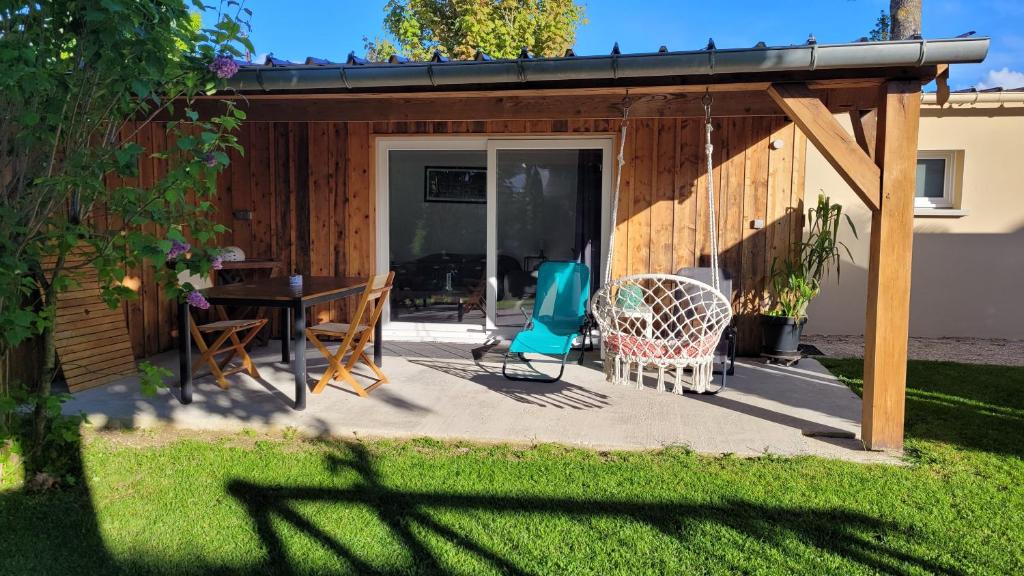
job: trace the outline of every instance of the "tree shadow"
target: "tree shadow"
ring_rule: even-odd
[[[1024,427],[1024,368],[987,365],[972,365],[949,362],[913,361],[908,362],[906,405],[906,434],[908,438],[917,438],[945,443],[967,449],[1024,458],[1024,444],[1020,432]],[[863,384],[863,365],[861,359],[822,359],[823,363],[840,376],[860,395]]]
[[[905,553],[886,543],[894,532],[910,536],[913,528],[840,508],[819,508],[764,505],[733,497],[705,504],[685,502],[602,499],[578,499],[540,496],[504,496],[497,493],[466,493],[405,490],[388,487],[378,474],[371,454],[361,444],[345,444],[346,451],[327,454],[325,463],[334,473],[355,472],[359,480],[347,488],[263,485],[244,480],[230,480],[225,489],[248,511],[267,552],[261,569],[274,574],[296,574],[296,558],[289,557],[283,538],[274,527],[274,519],[284,522],[310,538],[358,574],[385,574],[395,572],[446,573],[446,557],[428,544],[424,535],[439,538],[502,574],[533,574],[517,555],[508,555],[432,516],[429,510],[500,513],[521,518],[552,516],[573,518],[582,528],[593,522],[610,519],[644,524],[682,546],[705,547],[708,525],[725,528],[782,551],[797,542],[846,559],[871,571],[889,573],[927,572],[961,574],[955,567]],[[325,505],[354,505],[366,507],[375,515],[408,553],[410,566],[398,569],[377,566],[360,557],[354,546],[297,510],[307,503],[322,511]],[[359,527],[343,527],[343,532],[351,533]],[[744,566],[736,565],[727,568],[744,571]]]
[[[39,494],[21,490],[0,491],[0,553],[0,574],[66,574],[71,566],[82,573],[103,574],[119,572],[118,566],[108,552],[100,531],[88,483],[80,482],[76,485]],[[68,469],[82,471],[83,467],[81,449],[76,447],[68,452]],[[29,462],[27,469],[35,467]]]

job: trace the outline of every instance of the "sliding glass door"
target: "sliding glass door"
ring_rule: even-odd
[[[390,309],[390,320],[423,324],[462,324],[483,326],[485,310],[483,305],[486,264],[486,152],[482,150],[391,150],[388,157],[390,206],[388,226],[389,268],[396,273]]]
[[[590,266],[595,278],[603,250],[601,244],[602,149],[598,148],[567,148],[539,149],[522,142],[496,142],[492,166],[494,174],[495,241],[494,268],[494,312],[492,318],[496,327],[521,327],[531,313],[535,295],[538,267],[547,260],[583,262]],[[566,145],[580,146],[569,141]]]
[[[608,235],[607,195],[610,188],[610,139],[545,139],[541,140],[491,140],[488,144],[488,272],[487,328],[507,333],[522,326],[531,313],[535,294],[538,266],[549,260],[585,262],[591,269],[592,286],[596,286],[601,273]]]
[[[427,338],[475,334],[482,336],[498,333],[509,335],[521,328],[532,311],[539,265],[548,260],[581,261],[592,267],[592,285],[596,287],[608,246],[611,139],[494,139],[469,137],[461,138],[381,138],[378,142],[378,270],[394,270],[396,277],[387,317],[391,329]]]

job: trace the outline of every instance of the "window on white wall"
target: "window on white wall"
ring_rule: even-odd
[[[931,209],[940,208],[955,208],[955,185],[957,155],[955,151],[919,151],[916,170],[916,181],[915,204],[917,208]]]

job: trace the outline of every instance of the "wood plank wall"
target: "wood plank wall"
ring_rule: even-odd
[[[238,136],[247,154],[232,154],[232,164],[219,177],[218,220],[230,229],[219,244],[241,246],[249,257],[281,259],[287,271],[339,275],[366,275],[374,272],[375,210],[372,163],[375,136],[395,134],[526,134],[593,133],[617,136],[617,119],[403,122],[245,122]],[[736,293],[734,305],[739,316],[741,353],[754,354],[759,347],[758,313],[773,258],[783,255],[802,230],[803,168],[806,138],[781,116],[718,118],[714,122],[716,209],[722,266],[733,274]],[[699,118],[645,118],[630,122],[618,210],[613,275],[648,272],[672,272],[684,266],[706,265],[710,248],[703,148],[703,124]],[[145,273],[140,280],[140,299],[125,305],[136,356],[145,356],[171,348],[175,311]],[[162,125],[154,124],[141,130],[140,141],[159,150],[165,144]],[[313,318],[323,320],[345,317],[347,302],[316,308]],[[155,161],[139,175],[143,184],[161,169]],[[235,220],[231,213],[238,210],[252,210],[252,220]],[[752,228],[754,219],[766,222],[763,229]],[[771,149],[771,141],[782,140],[780,149]]]

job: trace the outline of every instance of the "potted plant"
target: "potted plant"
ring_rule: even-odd
[[[787,258],[773,260],[770,274],[772,290],[770,304],[766,312],[761,315],[762,335],[762,350],[766,355],[797,358],[799,354],[798,348],[803,328],[807,321],[806,310],[811,301],[819,294],[822,279],[834,268],[838,280],[841,251],[845,251],[852,262],[852,255],[846,245],[838,239],[841,220],[845,218],[853,235],[857,237],[857,231],[850,217],[843,213],[841,205],[833,203],[827,195],[819,194],[816,206],[808,210],[808,232],[805,239],[795,242]]]

